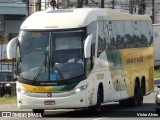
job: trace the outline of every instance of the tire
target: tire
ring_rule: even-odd
[[[96,105],[89,108],[89,111],[94,114],[100,114],[102,111],[102,105],[101,104],[103,100],[103,97],[101,89],[98,89],[97,96],[97,101]]]
[[[42,117],[44,114],[44,110],[42,109],[35,109],[31,110],[33,111],[33,113],[37,114],[35,113],[41,114]]]
[[[130,97],[130,105],[133,107],[139,106],[138,105],[140,101],[139,102],[140,96],[140,90],[139,86],[137,82],[135,82],[134,95],[131,99]]]
[[[156,112],[159,116],[160,114],[160,109],[158,108],[156,108]]]
[[[139,83],[135,82],[134,95],[133,97],[128,99],[118,101],[120,102],[118,103],[122,106],[134,107],[139,106],[143,104],[143,97],[142,88],[137,84]]]
[[[143,103],[143,92],[141,87],[139,87],[139,97],[138,102],[138,106],[141,106]]]
[[[119,104],[122,106],[126,106],[125,107],[130,105],[128,103],[129,99],[125,99],[123,100],[119,100]]]
[[[142,95],[145,96],[146,92],[146,90],[145,81],[142,81],[141,85]]]

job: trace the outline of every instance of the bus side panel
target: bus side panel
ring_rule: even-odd
[[[126,82],[124,82],[124,77],[123,69],[120,69],[121,64],[119,64],[116,67],[114,60],[115,62],[115,58],[117,62],[122,60],[120,60],[119,52],[117,51],[103,51],[97,59],[96,58],[95,66],[94,70],[96,75],[95,78],[97,82],[96,85],[96,89],[100,83],[103,83],[104,101],[105,102],[109,102],[116,101],[122,99],[127,98],[129,97],[127,93],[128,86],[127,88]],[[102,76],[103,73],[105,77],[106,78],[104,78],[98,76]],[[113,58],[113,54],[115,54],[115,55]],[[114,57],[118,56],[117,58]]]
[[[154,67],[153,59],[154,61],[153,56],[154,49],[153,47],[149,47],[147,48],[141,48],[125,49],[121,49],[120,52],[121,53],[122,63],[124,67],[124,73],[126,73],[125,75],[128,85],[129,88],[128,91],[129,96],[132,97],[134,93],[134,85],[136,78],[139,78],[140,82],[143,76],[145,77],[146,89],[146,94],[148,94],[152,92],[154,88],[153,83],[153,65]]]

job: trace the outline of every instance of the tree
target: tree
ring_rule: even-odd
[[[144,0],[141,0],[139,3],[139,9],[138,14],[145,14],[146,5]]]
[[[57,4],[55,0],[51,0],[50,3],[50,4],[53,8],[53,9],[57,7]]]
[[[41,11],[41,0],[37,0],[36,5],[36,11]]]
[[[83,6],[83,1],[85,0],[77,0],[77,4],[76,8],[82,8]]]

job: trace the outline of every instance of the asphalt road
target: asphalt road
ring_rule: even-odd
[[[81,119],[88,120],[113,120],[117,119],[122,120],[135,119],[133,120],[142,119],[140,120],[145,119],[151,120],[158,119],[160,118],[160,115],[158,118],[157,115],[155,112],[155,96],[158,90],[160,90],[160,89],[156,87],[156,84],[160,83],[160,81],[155,81],[155,88],[154,92],[149,95],[144,97],[144,103],[142,106],[134,107],[123,107],[118,104],[118,102],[108,103],[110,104],[105,104],[103,107],[103,112],[100,114],[99,115],[91,114],[84,110],[59,110],[49,111],[45,111],[44,116],[45,117],[34,118],[36,117],[11,117],[0,117],[0,120],[36,120],[34,119],[43,120],[65,120],[83,120]],[[17,108],[16,104],[10,104],[6,105],[0,105],[0,111],[12,111],[13,114],[13,111],[19,111],[20,113],[22,112],[18,109]],[[30,111],[29,109],[28,111]],[[2,114],[1,112],[0,114]]]

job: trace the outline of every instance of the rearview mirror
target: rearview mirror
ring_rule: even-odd
[[[12,39],[12,41],[11,39],[7,45],[7,52],[6,50],[7,54],[7,59],[16,59],[16,50],[18,38],[16,37]]]
[[[84,56],[85,58],[89,58],[91,55],[91,42],[93,34],[89,34],[91,35],[88,35],[85,41],[84,46]]]
[[[157,87],[160,88],[160,84],[158,84]]]

